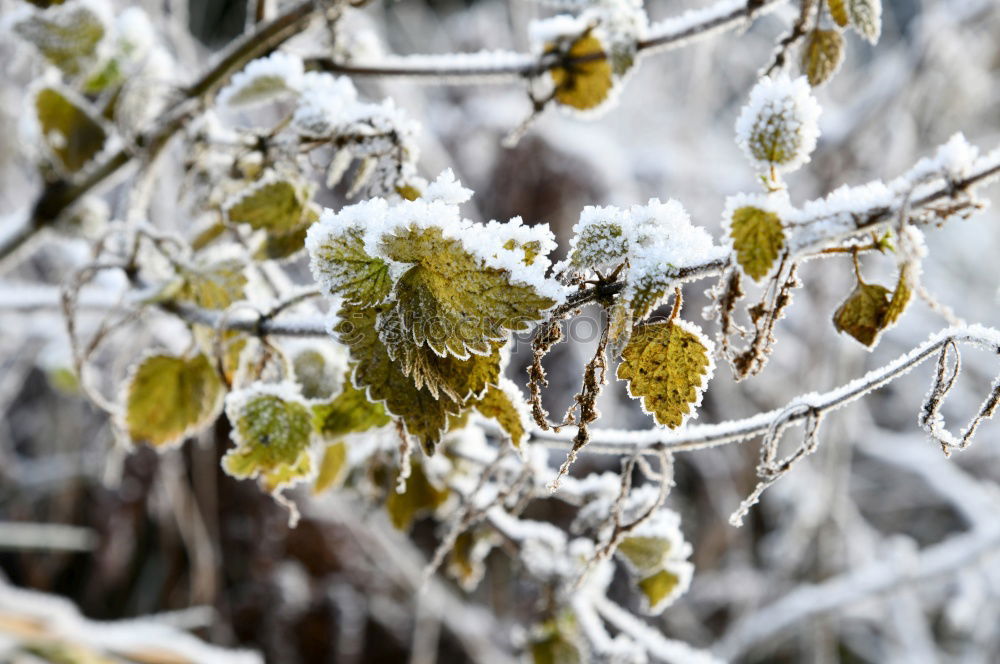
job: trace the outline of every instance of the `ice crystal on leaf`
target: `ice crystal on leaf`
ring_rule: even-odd
[[[761,171],[790,172],[809,162],[810,155],[815,148],[819,134],[818,121],[821,110],[819,104],[811,94],[809,83],[805,77],[792,79],[783,73],[774,77],[763,77],[751,91],[749,102],[743,108],[735,126],[737,142],[755,168]]]

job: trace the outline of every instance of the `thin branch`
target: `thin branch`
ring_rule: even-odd
[[[946,328],[908,353],[852,382],[828,392],[793,400],[784,407],[739,420],[731,420],[720,424],[691,426],[675,431],[660,429],[634,431],[599,429],[591,431],[591,442],[585,450],[589,452],[620,455],[636,453],[655,454],[662,451],[677,452],[697,450],[750,439],[766,434],[779,419],[787,427],[838,409],[879,388],[908,372],[936,354],[944,346],[953,343],[963,343],[984,347],[1000,355],[1000,331],[980,326]],[[562,448],[570,445],[570,435],[536,429],[532,433],[534,438]]]
[[[400,56],[385,57],[382,61],[369,63],[355,62],[341,63],[327,57],[316,57],[305,60],[307,67],[344,75],[374,77],[407,77],[448,84],[491,83],[503,83],[523,77],[537,76],[556,67],[606,59],[608,54],[600,52],[570,59],[560,58],[551,54],[536,56],[526,53],[504,52],[479,52],[460,55],[460,62],[455,54]],[[667,51],[707,37],[718,32],[744,26],[746,21],[771,12],[789,0],[722,0],[711,7],[686,13],[651,26],[648,36],[637,43],[637,50],[648,54]]]
[[[199,107],[198,103],[213,93],[248,62],[270,52],[306,27],[317,11],[317,1],[307,0],[296,5],[274,20],[262,25],[236,43],[221,60],[184,91],[184,96],[162,114],[162,123],[140,134],[132,145],[125,146],[109,157],[84,179],[76,183],[60,180],[47,184],[35,203],[29,222],[0,241],[0,261],[16,250],[40,230],[53,223],[61,213],[92,190],[103,184],[140,153],[154,154],[163,148],[172,136],[187,123]]]

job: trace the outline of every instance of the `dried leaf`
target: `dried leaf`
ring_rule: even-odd
[[[622,362],[617,369],[617,377],[628,382],[628,394],[634,398],[641,398],[643,410],[653,415],[658,424],[672,428],[678,428],[700,403],[702,393],[714,368],[711,342],[703,336],[697,326],[679,320],[646,324],[635,328],[630,341],[622,353]]]
[[[854,290],[835,312],[833,320],[836,329],[841,332],[845,332],[863,344],[869,347],[873,346],[884,327],[891,300],[891,291],[880,285],[863,283],[859,281]]]
[[[474,402],[475,409],[484,416],[496,420],[509,437],[514,448],[520,449],[527,438],[529,422],[527,410],[523,395],[513,382],[504,377],[499,386],[490,386],[483,397]]]
[[[907,307],[912,297],[911,285],[909,281],[909,266],[904,264],[900,271],[896,287],[892,294],[890,302],[883,321],[883,329],[887,328],[896,323]]]

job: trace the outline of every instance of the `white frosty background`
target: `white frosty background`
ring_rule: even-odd
[[[741,530],[728,525],[728,516],[754,484],[755,442],[689,454],[679,460],[679,479],[669,503],[683,515],[682,529],[693,546],[696,571],[690,592],[660,618],[665,633],[743,661],[993,662],[1000,658],[1000,532],[994,519],[1000,506],[1000,427],[985,424],[972,448],[947,459],[916,427],[916,414],[932,378],[930,364],[825,420],[819,450],[769,491]],[[718,237],[724,197],[759,186],[733,139],[733,122],[778,36],[795,15],[789,6],[741,33],[729,33],[641,61],[615,108],[599,119],[578,119],[551,109],[513,151],[500,147],[500,140],[530,109],[521,86],[437,87],[401,81],[358,81],[359,89],[372,100],[388,95],[421,123],[422,174],[433,176],[448,166],[477,194],[464,212],[476,220],[522,215],[526,223],[549,221],[563,245],[584,204],[633,205],[654,197],[680,199],[694,220]],[[1000,142],[1000,6],[994,0],[886,0],[881,42],[875,48],[849,34],[845,67],[819,92],[821,137],[811,163],[788,177],[793,204],[818,196],[839,186],[895,177],[958,130],[986,152]],[[0,515],[31,508],[30,496],[100,473],[108,432],[86,407],[42,389],[38,369],[65,362],[62,320],[54,313],[5,312],[1,302],[27,296],[0,285],[0,402],[6,413],[0,433],[4,475],[19,474],[0,499]],[[723,366],[710,385],[698,422],[709,423],[776,408],[802,392],[828,390],[892,359],[947,325],[942,316],[917,301],[871,353],[832,328],[831,314],[853,285],[849,258],[807,264],[787,320],[778,325],[775,356],[762,374],[736,386]],[[367,11],[393,53],[468,51],[481,48],[528,49],[526,23],[543,10],[525,0],[442,3],[436,11],[411,0],[379,3]],[[1000,215],[994,209],[928,232],[923,283],[962,320],[1000,327]],[[23,210],[36,183],[11,141],[19,129],[22,87],[0,84],[0,218]],[[1000,366],[1000,358],[963,348],[964,372],[943,413],[956,430],[974,413]],[[56,283],[68,265],[84,260],[84,244],[51,239],[36,259],[4,278]],[[590,347],[562,345],[549,357],[553,413],[569,402]],[[648,421],[616,385],[602,398],[603,426],[643,428]],[[154,207],[157,224],[184,225],[172,216],[179,170],[165,167]],[[507,589],[498,584],[481,589],[475,597],[504,621],[518,614]],[[652,21],[706,4],[690,0],[646,0]],[[892,260],[875,258],[863,262],[868,280],[891,284]],[[687,289],[686,315],[700,322],[702,284]],[[617,462],[584,456],[574,470],[617,469]],[[49,503],[37,520],[69,518],[74,510]],[[0,43],[0,58],[15,72],[16,49]],[[511,376],[523,384],[523,354],[512,361]],[[178,41],[178,58],[194,64],[194,49]],[[132,359],[128,349],[110,362],[126,366]],[[168,339],[171,328],[148,332]],[[1000,196],[995,184],[983,196]]]

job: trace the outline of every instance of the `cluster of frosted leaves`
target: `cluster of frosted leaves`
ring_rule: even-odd
[[[727,239],[733,250],[738,265],[743,272],[754,280],[759,281],[773,272],[779,257],[787,248],[785,221],[791,216],[792,210],[787,193],[783,190],[766,194],[741,194],[727,198],[723,216],[723,226]]]
[[[753,166],[763,172],[786,172],[793,171],[809,161],[811,153],[815,148],[819,134],[818,121],[821,110],[819,104],[812,95],[807,77],[792,79],[785,74],[779,74],[773,77],[763,77],[752,90],[747,104],[743,108],[735,126],[737,142]]]
[[[607,2],[595,3],[576,16],[560,15],[533,22],[530,27],[531,39],[535,51],[545,58],[557,58],[559,62],[549,70],[553,99],[563,107],[580,111],[600,111],[609,106],[621,84],[634,65],[638,52],[637,46],[648,28],[648,19],[641,2],[636,0],[615,0]]]
[[[314,187],[292,175],[282,176],[272,172],[266,172],[255,183],[231,196],[224,206],[227,223],[234,225],[241,225],[251,230],[260,232],[260,242],[254,254],[259,259],[283,259],[293,256],[303,248],[307,229],[318,219],[319,207],[310,202]]]
[[[841,27],[847,27],[848,25],[869,42],[875,44],[878,40],[881,33],[881,27],[882,5],[881,0],[828,0],[828,8],[835,23]]]
[[[470,195],[448,172],[427,188],[420,199],[392,204],[380,198],[324,213],[319,223],[311,227],[306,242],[313,274],[325,293],[341,299],[334,333],[350,350],[354,385],[366,390],[370,400],[380,402],[430,454],[453,417],[471,407],[503,415],[499,420],[514,441],[524,437],[501,396],[489,393],[501,383],[501,350],[512,331],[524,331],[562,298],[562,288],[545,276],[549,263],[544,254],[555,244],[547,227],[526,228],[517,220],[508,224],[477,224],[461,219],[457,206]]]
[[[700,265],[723,256],[722,249],[714,245],[711,236],[705,229],[693,225],[682,205],[673,199],[663,202],[653,198],[645,205],[636,205],[626,208],[585,206],[575,227],[568,257],[556,270],[581,275],[605,272],[627,263],[626,284],[623,296],[628,311],[621,311],[627,320],[637,322],[645,318],[658,305],[685,268]]]
[[[912,296],[912,287],[911,280],[913,268],[904,264],[899,274],[895,288],[891,290],[881,285],[866,283],[859,277],[854,289],[834,313],[833,322],[836,329],[849,335],[864,345],[870,348],[876,344],[881,333],[896,323],[906,308]]]
[[[681,533],[679,516],[670,510],[660,509],[622,540],[616,551],[617,557],[623,561],[636,588],[643,598],[643,610],[650,615],[658,615],[688,589],[693,573],[693,566],[688,560],[692,548],[684,539]]]
[[[640,399],[644,412],[653,416],[658,425],[677,429],[694,413],[701,402],[703,392],[714,370],[713,352],[715,347],[696,325],[679,319],[656,322],[636,326],[622,352],[622,360],[617,370],[617,379],[627,381],[629,396]]]
[[[337,185],[354,162],[360,160],[349,195],[353,195],[365,188],[374,195],[395,194],[409,199],[417,196],[425,183],[414,172],[419,153],[415,138],[419,127],[389,100],[378,104],[361,102],[350,79],[321,72],[306,72],[299,56],[279,51],[250,63],[219,92],[220,105],[231,108],[251,107],[279,100],[293,99],[295,105],[289,128],[299,139],[312,145],[323,143],[334,145],[336,151],[327,168],[326,185],[331,188]]]
[[[181,443],[188,437],[197,433],[216,420],[221,411],[225,388],[211,360],[203,353],[190,356],[177,356],[166,354],[153,354],[142,359],[132,370],[126,382],[121,426],[134,443],[145,443],[158,448],[165,448]]]

